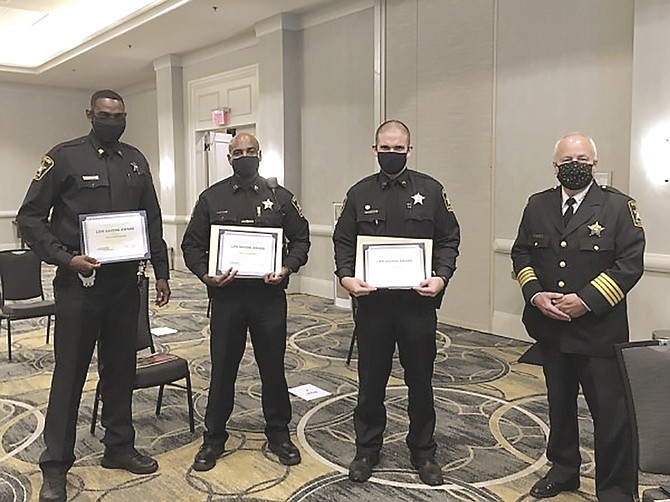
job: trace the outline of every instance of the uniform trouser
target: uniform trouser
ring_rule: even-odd
[[[45,449],[40,458],[40,467],[45,473],[68,471],[73,464],[78,410],[94,347],[98,342],[98,367],[103,405],[101,417],[105,432],[103,442],[107,450],[122,452],[132,448],[134,443],[131,409],[136,362],[136,338],[139,303],[136,263],[104,265],[97,271],[94,286],[85,289],[77,275],[64,267],[58,268],[54,282],[54,293],[56,304],[56,316],[54,341],[55,363],[44,430]]]
[[[210,324],[210,348],[212,365],[207,407],[205,417],[204,443],[217,446],[224,445],[229,436],[225,427],[234,407],[235,386],[239,365],[245,351],[248,328],[261,380],[262,408],[266,424],[265,433],[270,442],[283,442],[289,438],[288,424],[291,419],[291,407],[284,369],[284,359],[286,347],[286,323],[287,307],[284,289],[280,286],[269,286],[257,280],[240,279],[221,290],[213,299]]]
[[[408,388],[408,400],[409,430],[406,441],[412,455],[416,460],[433,457],[437,448],[433,436],[436,422],[432,386],[433,367],[436,354],[436,314],[433,299],[422,297],[412,291],[375,292],[370,296],[358,298],[355,329],[357,338],[359,391],[357,405],[354,411],[354,420],[357,454],[376,453],[381,449],[386,423],[385,393],[392,366],[393,355],[397,344],[405,382]]]
[[[633,455],[632,432],[626,404],[623,383],[615,358],[593,357],[584,355],[560,353],[542,345],[544,375],[547,386],[551,429],[547,448],[547,457],[553,464],[548,474],[549,479],[560,483],[578,478],[581,461],[579,449],[579,433],[577,413],[577,400],[580,384],[594,423],[594,434],[596,473],[596,493],[600,501],[631,501],[637,489],[637,470]]]

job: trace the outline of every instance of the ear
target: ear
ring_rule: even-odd
[[[233,160],[230,154],[227,154],[227,158],[230,165],[232,166],[232,162]]]
[[[558,165],[555,161],[553,162],[552,163],[554,175],[555,177],[558,173]]]
[[[258,152],[258,155],[259,163],[262,159],[262,152],[260,149]]]
[[[410,157],[412,153],[413,149],[413,145],[409,145],[408,148],[407,153],[407,157]]]
[[[373,144],[372,146],[371,144],[371,148],[373,152],[373,156],[374,155],[376,156],[378,152],[377,149],[376,144]]]
[[[92,110],[88,109],[86,109],[85,114],[86,112],[86,116],[89,121],[93,120],[94,114],[94,113]]]

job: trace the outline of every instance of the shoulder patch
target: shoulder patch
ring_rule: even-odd
[[[447,211],[452,212],[453,212],[453,207],[451,203],[445,190],[443,188],[442,190],[442,196],[445,207]]]
[[[642,227],[642,221],[638,210],[636,201],[632,199],[628,201],[628,205],[631,215],[633,223],[636,227]]]
[[[294,196],[292,196],[291,202],[294,207],[298,213],[301,218],[304,218],[304,215],[301,207],[296,197]]]
[[[41,158],[39,167],[34,177],[34,181],[40,181],[44,176],[54,165],[53,159],[50,156],[46,155]]]

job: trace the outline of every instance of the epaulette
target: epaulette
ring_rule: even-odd
[[[61,149],[69,147],[78,146],[86,142],[89,136],[83,136],[78,138],[77,138],[63,142],[53,147],[49,152],[55,152]]]

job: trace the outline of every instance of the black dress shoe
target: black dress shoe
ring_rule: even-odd
[[[278,456],[280,462],[284,465],[298,465],[301,461],[301,456],[297,447],[292,443],[290,439],[288,439],[282,442],[268,442],[268,447],[271,452]]]
[[[437,463],[434,458],[430,457],[431,458],[419,459],[411,458],[411,464],[418,470],[421,481],[426,484],[432,486],[438,486],[444,484],[444,482],[441,468]]]
[[[349,472],[348,476],[351,481],[358,482],[364,482],[368,480],[372,473],[372,468],[379,464],[379,453],[373,454],[357,454],[349,467]]]
[[[39,494],[39,502],[64,502],[67,500],[66,491],[66,473],[54,473],[46,474],[43,474],[43,482]]]
[[[555,496],[564,491],[574,491],[578,489],[580,485],[579,479],[563,482],[552,481],[545,476],[533,485],[529,493],[532,497],[539,498],[550,498]]]
[[[120,469],[125,470],[134,474],[149,474],[158,470],[158,462],[152,458],[139,452],[134,449],[124,452],[119,452],[105,451],[101,464],[103,468],[112,469]]]
[[[201,446],[194,459],[193,465],[193,469],[197,471],[207,471],[212,469],[216,464],[217,459],[221,457],[225,450],[223,445],[217,446],[205,443]]]

